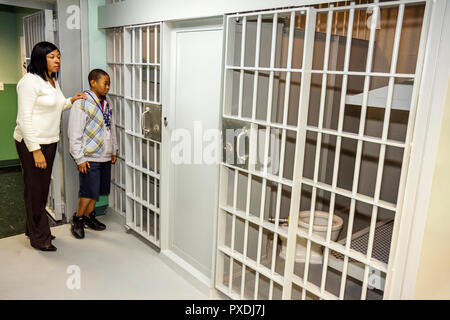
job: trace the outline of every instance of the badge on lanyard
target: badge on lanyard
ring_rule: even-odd
[[[91,94],[87,91],[86,92],[94,101],[96,105],[97,106],[98,106],[102,113],[103,117],[107,130],[108,134],[109,134],[110,128],[110,110],[108,102],[105,99],[104,102],[105,108],[103,108]]]
[[[102,112],[104,117],[105,123],[107,130],[109,136],[110,126],[110,108],[108,103],[105,98],[102,103],[103,107],[102,108]],[[106,116],[105,118],[105,114],[106,112]]]

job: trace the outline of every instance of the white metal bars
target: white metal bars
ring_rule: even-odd
[[[111,85],[108,96],[112,106],[116,128],[116,133],[119,151],[118,149],[117,161],[112,170],[112,202],[112,207],[121,214],[125,216],[125,131],[124,86],[124,53],[123,28],[115,28],[106,30],[107,36],[107,71],[110,76]]]
[[[221,196],[219,219],[218,269],[216,287],[223,292],[234,298],[278,299],[282,297],[284,262],[276,261],[278,239],[287,237],[287,229],[278,225],[280,213],[289,207],[291,189],[293,184],[293,154],[286,158],[275,141],[281,139],[281,149],[292,151],[295,147],[297,127],[288,122],[291,94],[291,84],[298,86],[300,68],[293,68],[292,57],[295,21],[298,16],[307,14],[307,10],[291,10],[282,14],[264,13],[244,16],[242,20],[239,15],[227,16],[226,41],[226,65],[224,85],[224,111],[223,118],[243,120],[251,124],[251,132],[255,132],[250,139],[250,158],[258,159],[258,163],[252,163],[246,168],[240,168],[228,163],[222,163]],[[287,29],[288,48],[283,51],[280,45],[284,36],[283,28]],[[269,212],[276,223],[267,222]],[[235,277],[240,277],[240,290],[236,284]],[[226,235],[231,230],[229,245]],[[243,228],[239,227],[238,221],[243,221]],[[238,235],[242,231],[245,235]]]
[[[325,299],[358,298],[357,294],[349,294],[347,274],[352,276],[354,262],[363,264],[364,275],[359,279],[360,298],[375,298],[367,296],[368,274],[372,269],[386,274],[387,264],[372,257],[371,253],[376,245],[376,230],[377,212],[382,209],[384,214],[398,215],[397,199],[401,200],[403,195],[394,190],[395,199],[382,199],[383,182],[386,178],[386,150],[403,149],[409,144],[408,138],[389,138],[391,131],[389,119],[396,92],[396,84],[406,79],[416,79],[415,72],[400,72],[396,65],[402,34],[402,20],[405,6],[424,6],[427,1],[399,1],[341,7],[330,7],[314,11],[326,14],[327,24],[322,68],[304,58],[303,64],[290,65],[290,36],[284,38],[285,45],[280,54],[274,54],[282,44],[270,41],[261,32],[269,20],[286,24],[282,17],[305,9],[292,9],[227,16],[223,118],[248,121],[253,129],[263,129],[264,142],[261,147],[257,140],[250,138],[250,150],[263,150],[262,166],[237,167],[229,163],[222,163],[221,199],[219,219],[219,245],[217,283],[218,289],[234,298],[260,297],[258,279],[260,275],[270,280],[268,299],[272,298],[274,282],[283,286],[283,298],[294,298],[293,284],[302,290],[301,298],[315,297]],[[376,47],[378,51],[384,50],[383,54],[389,55],[389,68],[385,71],[372,71],[378,60],[373,58],[376,36],[378,28],[373,22],[368,30],[369,35],[364,60],[364,70],[354,70],[353,63],[352,28],[362,28],[353,24],[356,9],[359,18],[369,9],[374,22],[381,9],[396,13],[389,23],[395,27],[392,33],[392,49]],[[279,260],[274,259],[276,248],[272,247],[272,260],[269,264],[271,268],[261,265],[264,236],[261,240],[261,229],[272,233],[276,243],[278,235],[285,236],[285,229],[278,227],[279,218],[286,215],[278,202],[267,211],[267,188],[268,182],[283,186],[294,187],[292,194],[290,220],[293,226],[289,229],[288,248],[285,271],[273,274]],[[298,134],[294,144],[299,154],[292,160],[299,161],[307,148],[305,136],[315,135],[316,139],[311,178],[298,171],[287,179],[284,173],[285,159],[293,150],[286,150],[286,133],[291,132]],[[370,102],[372,83],[381,83],[380,79],[387,79],[386,105],[379,137],[365,130],[371,108]],[[324,205],[329,213],[327,235],[322,237],[313,232],[313,220],[309,218],[309,226],[305,229],[297,228],[296,213],[301,208],[310,210],[310,217],[314,217],[318,194],[327,195],[329,204]],[[352,91],[355,77],[363,77],[361,112],[357,129],[350,132],[345,124],[346,98]],[[330,57],[338,35],[332,34],[332,19],[342,12],[348,21],[343,49],[341,70],[328,66]],[[354,223],[360,216],[359,205],[371,205],[368,240],[365,251],[355,250],[351,245]],[[344,245],[331,240],[332,217],[338,210],[336,206],[342,204],[342,199],[348,199],[345,240]],[[267,128],[282,130],[279,172],[267,170],[269,150],[273,152],[273,146],[267,144],[268,132]],[[330,106],[329,79],[340,77],[336,127],[330,127],[324,109]],[[312,106],[304,91],[310,91],[312,86],[306,74],[321,77],[317,122],[312,124],[305,119],[310,116]],[[330,170],[330,181],[324,181],[322,172],[319,177],[322,141],[331,141],[334,149],[334,161]],[[363,173],[362,158],[366,144],[378,145],[375,173],[370,177]],[[313,246],[320,246],[323,251],[323,262],[319,274],[320,281],[311,280],[310,255]],[[294,261],[295,238],[306,239],[306,261],[301,273],[295,271],[300,264]],[[333,258],[332,252],[345,256],[339,268],[340,277],[338,281],[329,277],[328,258]],[[354,141],[356,145],[355,165],[349,168],[340,149],[348,147],[348,141]],[[259,179],[260,206],[256,211],[248,208],[254,196],[254,179]],[[308,200],[301,200],[297,208],[298,189],[295,179],[300,179],[303,198],[304,187],[311,187],[312,193]],[[238,178],[242,175],[246,178],[246,204],[240,207],[235,202],[243,189]],[[301,87],[297,106],[281,102],[291,102],[288,91],[296,85]],[[353,178],[349,186],[343,186],[339,181],[342,169],[350,169]],[[361,193],[361,186],[370,180],[374,181],[373,194]],[[297,108],[299,116],[298,123],[286,123],[285,118],[290,119],[291,108]],[[285,80],[296,74],[302,74],[302,82],[294,85]],[[264,65],[263,46],[271,47],[271,56]],[[310,44],[303,53],[303,57],[317,55]],[[247,253],[252,246],[256,247],[257,256],[253,259],[248,258]],[[253,270],[255,275],[253,284],[249,284],[246,269]],[[259,232],[253,240],[248,229],[253,224]],[[406,177],[394,176],[393,184],[399,186]],[[275,211],[275,226],[266,221],[267,215],[272,216]],[[240,220],[245,221],[241,236],[239,227],[235,224]],[[235,239],[243,238],[244,247],[242,251]],[[233,280],[240,272],[241,276],[240,286]],[[253,295],[246,294],[248,285],[254,288]],[[267,83],[259,79],[263,73],[267,73]],[[404,170],[404,158],[396,170]],[[252,29],[257,30],[254,38],[248,36]],[[412,125],[410,121],[405,124],[409,133]],[[305,29],[304,40],[312,36]],[[421,37],[421,29],[419,24],[417,36]],[[233,265],[237,266],[238,271],[234,275]],[[416,56],[413,65],[422,58]],[[254,60],[248,58],[249,53],[254,55]],[[261,100],[265,93],[269,100]],[[231,229],[231,240],[227,234]],[[248,45],[249,40],[256,46]],[[273,30],[278,29],[273,22]],[[274,105],[275,112],[270,111]],[[300,31],[296,30],[295,38]]]
[[[45,40],[45,16],[44,11],[39,11],[39,12],[23,17],[23,30],[25,45],[25,57],[27,64],[30,60],[33,47],[37,43]]]
[[[340,269],[341,273],[340,289],[336,293],[336,298],[343,299],[346,295],[346,282],[350,256],[354,264],[356,261],[364,264],[364,274],[362,278],[361,298],[367,298],[367,290],[369,270],[378,270],[382,275],[387,273],[387,263],[375,260],[372,256],[372,250],[377,244],[374,240],[376,231],[377,213],[379,208],[388,209],[397,217],[397,206],[395,202],[380,201],[380,194],[383,178],[383,170],[386,165],[385,158],[386,147],[393,146],[403,148],[407,145],[407,140],[399,145],[396,141],[388,141],[389,118],[392,104],[395,83],[404,78],[410,78],[412,74],[398,74],[396,70],[405,4],[399,3],[395,8],[398,17],[394,20],[393,47],[389,72],[378,74],[372,73],[376,24],[371,24],[364,78],[363,98],[358,134],[353,136],[343,135],[343,127],[345,104],[345,98],[347,94],[347,83],[349,75],[348,68],[351,43],[350,35],[352,31],[349,26],[348,31],[342,86],[338,128],[334,133],[337,138],[332,182],[330,185],[318,182],[315,174],[314,181],[303,178],[305,184],[325,190],[331,193],[329,209],[328,234],[325,242],[320,238],[316,243],[324,247],[324,262],[320,289],[320,293],[324,293],[328,260],[330,236],[330,231],[336,195],[344,195],[350,199],[350,209],[347,226],[347,234],[345,245],[346,254]],[[374,77],[383,75],[390,78],[387,92],[382,135],[377,141],[369,141],[378,144],[380,150],[377,161],[377,168],[372,178],[375,182],[373,196],[362,195],[357,190],[365,183],[364,179],[360,179],[362,150],[363,144],[369,140],[367,134],[364,129],[367,121],[367,116],[370,80]],[[337,187],[338,171],[343,169],[339,167],[339,161],[341,157],[341,144],[342,138],[350,138],[357,141],[357,145],[351,190],[351,194]],[[357,201],[372,205],[369,228],[369,238],[366,251],[355,251],[351,246],[353,224],[355,217],[355,209]],[[308,130],[316,132],[320,136],[331,131],[322,129],[320,127],[308,126]],[[316,146],[316,164],[320,155],[320,141]],[[333,74],[328,72],[324,63],[324,70],[312,70],[320,74]],[[373,10],[372,19],[376,18],[377,14],[381,14],[379,10]],[[350,15],[354,14],[354,7],[350,6]],[[305,237],[304,233],[299,229],[298,235]],[[402,182],[398,180],[392,183],[397,186]],[[307,281],[307,272],[305,272],[303,282]],[[315,208],[311,204],[311,217]],[[412,122],[406,124],[409,131]],[[306,237],[311,236],[311,224],[309,233]],[[321,113],[319,124],[323,120]],[[411,62],[416,65],[417,59]],[[420,6],[420,2],[414,4]],[[348,23],[352,23],[352,17]],[[330,54],[327,50],[324,54]],[[398,169],[402,168],[402,162]],[[402,197],[401,193],[398,197]]]
[[[125,156],[125,178],[126,202],[125,206],[128,226],[159,248],[160,244],[159,224],[160,218],[160,184],[161,178],[160,173],[161,143],[145,137],[142,130],[142,115],[145,110],[145,103],[161,104],[161,23],[140,25],[123,27],[124,37],[124,60],[118,63],[123,65],[124,75],[124,109],[125,121],[124,134]]]
[[[295,178],[301,176],[304,164],[305,152],[304,141],[306,141],[306,131],[305,129],[307,121],[307,108],[304,107],[309,105],[309,99],[311,83],[311,76],[314,42],[314,33],[316,21],[316,12],[312,9],[310,9],[306,18],[306,25],[304,38],[303,59],[304,69],[301,76],[300,92],[298,109],[298,127],[295,150],[294,170],[293,175],[294,175],[293,196],[289,210],[289,228],[288,232],[291,236],[298,228],[300,204],[300,195],[302,192],[302,187],[300,179]],[[297,247],[297,237],[289,237],[286,246],[285,282],[283,289],[283,298],[287,299],[291,298],[292,292],[292,284],[294,283],[302,288],[302,297],[304,300],[306,293],[306,289],[312,291],[309,284],[305,282],[301,283],[293,276],[295,264],[295,258]],[[308,242],[305,265],[305,274],[308,273],[309,262],[310,242]],[[309,234],[311,234],[311,222]]]
[[[372,256],[372,249],[378,244],[374,241],[378,208],[390,209],[393,216],[396,211],[396,202],[380,202],[380,192],[383,178],[383,169],[386,165],[385,160],[385,149],[392,144],[387,141],[387,129],[389,125],[389,116],[391,108],[395,80],[400,80],[395,77],[410,77],[410,74],[395,74],[404,10],[404,4],[398,4],[397,15],[393,40],[393,49],[390,70],[383,75],[390,78],[386,101],[386,112],[384,113],[383,134],[378,142],[380,150],[377,168],[372,178],[375,182],[374,195],[369,197],[358,193],[358,187],[365,183],[364,179],[360,179],[362,150],[363,143],[367,141],[367,134],[364,129],[367,121],[367,116],[370,81],[373,77],[382,75],[372,73],[376,24],[371,24],[367,55],[365,76],[358,134],[351,138],[357,141],[357,146],[351,193],[344,193],[350,200],[350,211],[347,224],[347,235],[345,245],[346,254],[340,269],[341,273],[341,279],[339,289],[333,294],[335,298],[343,299],[347,295],[346,289],[347,273],[350,256],[354,264],[356,261],[364,264],[364,276],[360,279],[362,283],[360,294],[363,299],[367,297],[367,290],[369,270],[376,270],[385,275],[387,271],[387,264],[376,260]],[[324,248],[324,260],[322,276],[320,286],[320,292],[316,292],[318,297],[325,292],[327,266],[330,244],[330,232],[335,203],[335,196],[338,194],[342,195],[342,190],[336,187],[338,171],[343,169],[339,165],[343,127],[345,104],[345,98],[348,94],[347,87],[347,82],[349,75],[348,68],[351,43],[350,36],[352,31],[349,26],[345,55],[345,59],[342,83],[342,92],[339,113],[339,118],[332,184],[319,183],[315,172],[313,181],[303,178],[304,183],[313,187],[313,197],[310,210],[312,218],[315,209],[313,204],[315,200],[314,189],[318,187],[331,193],[331,198],[329,208],[328,233],[325,241],[317,237],[314,242]],[[355,214],[356,200],[372,205],[371,218],[369,226],[369,234],[367,248],[364,252],[351,249],[352,231]],[[312,224],[311,222],[307,234],[299,229],[298,236],[308,239],[308,249],[311,242],[312,232]],[[327,131],[320,129],[324,114],[320,113],[319,126],[310,131],[317,132],[319,137]],[[321,146],[319,141],[316,146],[316,165],[319,160]],[[320,74],[333,74],[327,72],[327,67],[324,63],[324,69],[316,73]],[[302,280],[305,284],[308,279],[307,266]],[[379,14],[379,10],[373,10],[372,20]],[[354,12],[354,8],[350,7],[350,17]],[[412,123],[407,123],[408,131]],[[403,147],[408,143],[402,143],[399,147]],[[394,184],[399,185],[400,181],[396,180]],[[349,23],[351,25],[353,19],[351,16]],[[307,126],[308,130],[315,126]],[[326,82],[323,81],[322,91]],[[416,64],[416,59],[411,63]],[[324,54],[330,54],[327,50]]]

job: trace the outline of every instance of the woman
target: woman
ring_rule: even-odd
[[[26,73],[17,84],[18,102],[17,125],[14,132],[14,136],[16,147],[21,163],[25,186],[24,191],[26,214],[26,234],[30,239],[31,246],[42,251],[57,251],[51,242],[54,238],[51,234],[47,216],[45,210],[49,189],[51,175],[57,144],[59,140],[61,114],[63,110],[70,108],[75,100],[86,97],[84,93],[77,93],[71,98],[66,99],[60,89],[56,76],[61,64],[59,49],[53,44],[48,42],[40,42],[34,46],[31,55],[31,60]]]

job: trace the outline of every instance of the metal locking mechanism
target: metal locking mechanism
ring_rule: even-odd
[[[161,105],[151,104],[144,104],[144,111],[141,116],[141,126],[144,137],[160,142],[161,142]]]
[[[248,168],[249,162],[249,146],[250,128],[250,124],[246,122],[232,119],[223,119],[222,129],[223,139],[223,162],[234,165],[238,167]]]

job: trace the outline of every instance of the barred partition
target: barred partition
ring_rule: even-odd
[[[413,128],[429,15],[429,1],[400,0],[394,1],[359,3],[344,1],[313,7],[234,14],[226,17],[226,37],[223,106],[223,131],[241,123],[243,130],[238,133],[235,151],[227,144],[225,152],[235,152],[236,157],[224,157],[221,167],[216,278],[216,289],[235,299],[382,299],[397,226],[401,220],[401,210]],[[244,161],[237,163],[228,160],[236,158]]]
[[[107,58],[108,74],[110,75],[111,85],[108,97],[113,107],[114,118],[116,125],[116,132],[118,145],[119,149],[116,163],[113,167],[112,174],[111,202],[113,208],[118,212],[125,215],[125,154],[125,123],[124,100],[124,86],[123,82],[124,58],[123,28],[107,29]]]
[[[47,39],[45,39],[45,15],[44,11],[39,11],[35,13],[24,17],[23,18],[23,31],[25,43],[25,57],[27,65],[31,58],[31,53],[34,45],[42,41],[50,41]]]
[[[108,56],[113,59],[108,62],[108,72],[111,76],[112,86],[109,96],[114,105],[120,151],[117,164],[114,169],[113,180],[114,208],[126,216],[127,225],[159,248],[160,242],[160,173],[161,143],[144,136],[142,125],[142,116],[146,109],[146,103],[161,105],[161,65],[160,60],[161,26],[159,22],[155,24],[129,26],[117,29],[111,29],[108,33]]]

